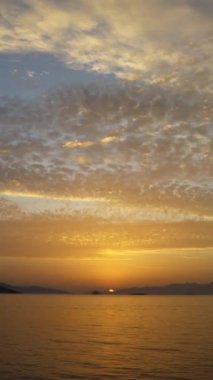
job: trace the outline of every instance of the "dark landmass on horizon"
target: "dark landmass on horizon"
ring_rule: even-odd
[[[22,292],[17,291],[8,285],[6,284],[0,283],[0,293],[15,294],[19,294]]]
[[[213,282],[208,283],[204,284],[201,284],[193,282],[194,283],[184,283],[170,284],[163,286],[152,286],[138,287],[134,287],[116,290],[116,294],[142,295],[213,295]]]
[[[5,293],[24,294],[70,294],[72,293],[64,290],[52,288],[46,288],[46,287],[31,285],[33,286],[19,286],[2,283],[0,283],[0,293]]]
[[[163,295],[213,295],[213,282],[201,284],[194,282],[192,283],[184,283],[170,284],[163,286],[154,286],[134,287],[119,289],[114,292],[113,295]],[[33,286],[22,286],[12,285],[4,283],[0,283],[0,293],[17,294],[52,294],[54,295],[73,294],[75,293],[59,289],[45,287],[32,285]],[[89,293],[83,292],[81,294],[101,295],[105,295],[110,293],[107,291],[103,291],[95,290]]]

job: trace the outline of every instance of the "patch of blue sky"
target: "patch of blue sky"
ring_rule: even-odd
[[[0,96],[31,98],[45,94],[47,91],[51,91],[69,85],[78,85],[87,86],[92,83],[98,83],[100,86],[100,82],[114,83],[118,80],[111,74],[101,74],[94,71],[92,72],[81,70],[75,70],[61,61],[52,54],[35,52],[31,53],[0,53]]]

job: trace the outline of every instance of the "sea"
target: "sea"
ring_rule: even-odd
[[[213,296],[152,296],[84,295],[18,295],[0,294],[0,380],[20,380],[99,379],[116,379],[123,380],[127,379],[166,380],[213,380]]]

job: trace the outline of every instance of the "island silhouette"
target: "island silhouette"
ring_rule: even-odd
[[[213,282],[202,284],[194,282],[190,283],[182,283],[170,284],[162,286],[155,286],[132,287],[120,289],[118,289],[112,293],[115,295],[176,295],[213,295]],[[49,288],[41,286],[37,286],[33,285],[29,286],[21,286],[8,284],[4,283],[0,283],[0,293],[11,294],[56,294],[60,295],[65,294],[74,294],[73,292],[69,292],[62,289]],[[110,294],[109,291],[99,291],[97,289],[89,293],[91,295],[105,295]],[[86,292],[83,294],[88,294]]]

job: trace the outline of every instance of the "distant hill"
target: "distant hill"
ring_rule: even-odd
[[[60,289],[49,288],[38,286],[34,286],[34,285],[32,286],[27,286],[17,287],[16,289],[20,290],[22,293],[33,294],[70,294],[70,293]]]
[[[19,286],[0,283],[0,293],[14,293],[33,294],[70,294],[70,293],[63,290],[38,286],[33,286],[35,285],[29,286]]]
[[[13,289],[4,284],[0,284],[0,293],[14,294],[18,294],[21,292],[14,290],[16,289]]]
[[[153,295],[213,295],[213,282],[205,284],[200,284],[195,282],[193,283],[184,283],[170,284],[163,286],[154,286],[134,287],[119,289],[113,294],[124,295],[134,295],[138,296]],[[50,288],[39,286],[31,285],[33,286],[19,286],[2,283],[0,283],[0,293],[17,294],[51,294],[55,295],[72,294],[72,293],[60,289]],[[89,294],[108,294],[108,292],[100,292],[96,290]]]
[[[165,286],[155,286],[135,287],[116,290],[116,294],[120,294],[141,295],[195,295],[213,295],[213,282],[205,284],[193,283],[169,284]]]

